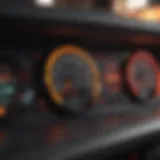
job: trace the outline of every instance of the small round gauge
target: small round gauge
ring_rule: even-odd
[[[48,57],[47,62],[46,60],[45,66],[44,81],[50,96],[52,100],[53,101],[59,106],[64,106],[60,108],[62,109],[71,112],[76,113],[80,113],[84,111],[98,98],[100,90],[100,78],[98,69],[96,64],[89,54],[87,52],[80,48],[72,45],[66,45],[60,47],[52,52]]]
[[[1,52],[0,61],[0,119],[4,119],[8,120],[11,119],[15,119],[22,115],[24,110],[32,104],[30,96],[34,95],[30,92],[30,88],[31,84],[28,66],[25,64],[22,56],[17,56],[18,53],[14,53],[12,54],[9,52]]]
[[[7,112],[7,108],[9,104],[10,103],[12,98],[16,91],[16,80],[9,66],[8,65],[8,64],[3,63],[1,64],[0,65],[0,117],[2,117],[2,118],[6,116]]]
[[[134,95],[139,99],[143,101],[146,101],[156,96],[157,77],[157,75],[159,71],[159,67],[151,53],[150,53],[146,51],[138,51],[130,59],[126,69],[126,77],[129,88]]]

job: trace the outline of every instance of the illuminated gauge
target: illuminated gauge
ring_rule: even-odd
[[[11,56],[10,52],[7,52],[3,53],[2,51],[2,55],[0,57],[0,119],[7,119],[7,120],[11,119],[15,119],[22,115],[24,110],[31,105],[34,100],[33,93],[30,90],[31,83],[28,66],[24,63],[22,56],[19,59],[19,56],[15,55],[14,56],[14,52]],[[31,101],[31,96],[33,97],[32,103]],[[13,58],[16,57],[17,56],[17,58]]]
[[[4,63],[0,64],[0,118],[4,118],[6,116],[7,112],[7,108],[12,99],[12,98],[16,91],[16,80],[11,70],[10,71],[10,67],[6,64],[2,64]]]
[[[129,61],[129,62],[126,69],[126,76],[127,82],[131,91],[139,100],[146,101],[156,96],[157,79],[158,71],[159,73],[159,68],[153,56],[149,53],[145,51],[139,51],[134,54]]]
[[[45,65],[44,81],[50,96],[52,100],[53,101],[64,110],[75,113],[80,113],[84,111],[91,106],[92,103],[99,97],[100,91],[100,78],[99,71],[96,64],[89,54],[85,51],[75,46],[70,45],[66,45],[60,47],[55,50],[49,55]]]

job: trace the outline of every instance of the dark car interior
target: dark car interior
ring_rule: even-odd
[[[160,1],[152,0],[145,9],[145,12],[139,10],[133,13],[129,12],[122,7],[122,0],[114,1],[116,6],[112,7],[112,1],[106,0],[27,0],[0,0],[0,48],[0,160],[7,160],[115,160],[119,159],[126,160],[160,160],[160,154],[160,54],[160,15]],[[128,1],[128,7],[133,10],[133,6],[139,5]],[[156,12],[152,10],[156,8]]]

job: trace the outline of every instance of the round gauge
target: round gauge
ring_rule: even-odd
[[[33,95],[30,91],[30,87],[31,83],[30,78],[28,66],[24,62],[22,56],[17,56],[17,52],[12,54],[9,52],[2,52],[0,58],[0,119],[4,119],[8,120],[11,119],[15,119],[22,115],[25,112],[23,112],[26,108],[31,106],[32,102],[30,97],[35,95]],[[33,96],[32,100],[33,99],[32,101],[34,101]]]
[[[0,65],[0,117],[2,117],[2,118],[6,116],[7,112],[7,108],[9,104],[10,103],[12,98],[16,91],[16,80],[10,68],[7,64],[3,63],[1,64]]]
[[[66,45],[60,47],[52,52],[48,57],[46,61],[45,66],[44,81],[50,96],[52,100],[53,101],[59,106],[63,106],[63,108],[61,107],[64,110],[72,112],[79,113],[86,110],[99,96],[100,92],[100,77],[98,69],[96,64],[89,54],[85,51],[75,46],[70,45]]]
[[[154,58],[151,54],[146,51],[138,51],[130,59],[126,69],[126,76],[127,82],[131,91],[137,98],[141,100],[146,101],[150,99],[155,96],[156,96],[157,77],[157,75],[158,71],[159,73],[159,68]]]

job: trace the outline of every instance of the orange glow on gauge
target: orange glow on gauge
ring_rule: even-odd
[[[134,53],[132,57],[129,60],[128,64],[126,68],[126,80],[130,90],[133,94],[139,98],[139,96],[144,96],[146,95],[151,96],[149,92],[152,92],[152,96],[156,96],[157,95],[156,90],[158,81],[157,77],[159,72],[159,68],[158,64],[152,55],[152,54],[146,51],[139,51],[135,53]]]
[[[59,105],[64,105],[64,101],[69,103],[69,100],[64,96],[63,92],[74,89],[74,91],[75,91],[80,88],[81,90],[78,90],[78,93],[82,92],[86,92],[82,90],[87,86],[87,84],[91,85],[91,93],[89,93],[94,101],[98,96],[99,98],[100,88],[100,76],[99,72],[98,67],[94,60],[86,51],[76,46],[72,45],[64,45],[57,48],[49,54],[49,55],[46,61],[44,69],[44,81],[45,85],[47,88],[49,95],[53,102]],[[91,79],[89,76],[89,80],[85,77],[82,76],[90,75],[91,73]],[[82,78],[86,78],[89,83],[85,84],[87,82]],[[58,67],[59,67],[58,72],[59,74],[55,74],[58,73],[56,72]],[[77,95],[75,93],[72,98]],[[61,75],[63,76],[58,76]]]

